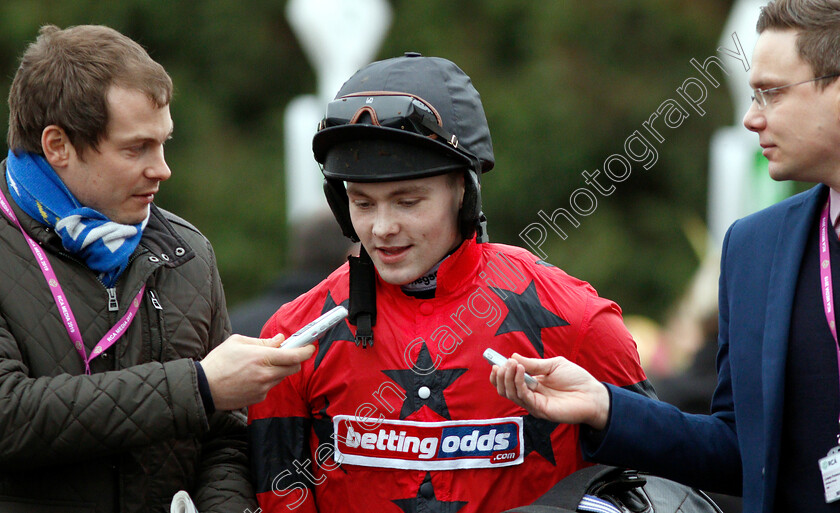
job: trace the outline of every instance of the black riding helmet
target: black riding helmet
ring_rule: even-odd
[[[325,196],[344,234],[355,242],[359,240],[350,218],[349,204],[344,182],[386,182],[428,177],[463,170],[465,178],[464,202],[459,213],[459,229],[465,239],[477,234],[479,243],[487,240],[485,219],[481,207],[479,175],[493,168],[494,159],[489,129],[479,95],[468,76],[450,60],[434,57],[423,57],[417,53],[406,53],[405,56],[372,63],[356,72],[343,86],[330,104],[313,140],[313,150],[316,161],[322,165]],[[375,268],[362,246],[359,258],[350,257],[350,322],[357,326],[356,343],[366,347],[373,342],[372,327],[375,323]]]
[[[369,182],[397,181],[438,175],[461,169],[466,172],[464,206],[460,215],[461,233],[467,239],[480,228],[481,211],[479,175],[493,168],[494,160],[490,132],[480,98],[469,77],[451,61],[435,57],[423,57],[416,53],[408,53],[404,56],[372,63],[355,73],[343,86],[330,104],[313,140],[313,151],[325,177],[325,194],[346,237],[359,241],[350,222],[344,181]],[[479,233],[479,240],[486,238],[486,233]]]

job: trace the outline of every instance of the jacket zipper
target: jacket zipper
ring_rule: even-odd
[[[124,490],[123,476],[121,471],[123,456],[116,455],[111,458],[111,465],[116,491],[114,498],[115,510],[119,511],[123,509],[121,504]],[[98,279],[96,280],[106,289],[108,296],[108,312],[115,312],[119,310],[119,305],[115,287],[107,287]],[[71,261],[76,263],[81,266],[89,269],[84,262],[73,255],[63,251],[59,251],[58,255]],[[113,369],[118,371],[119,365],[119,360],[115,351],[113,358]],[[109,320],[113,321],[115,316],[109,316]]]
[[[119,310],[119,306],[115,287],[107,288],[108,298],[108,308],[109,312],[116,312]]]
[[[96,281],[106,290],[108,297],[108,312],[117,312],[119,309],[119,305],[116,291],[116,287],[108,287],[102,283],[102,281],[97,277]],[[58,255],[75,263],[89,270],[90,270],[85,263],[74,255],[63,251],[59,251]],[[110,317],[108,318],[111,320],[115,320]]]

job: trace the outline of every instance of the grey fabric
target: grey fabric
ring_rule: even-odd
[[[437,110],[446,131],[457,136],[460,150],[465,151],[480,161],[475,172],[487,172],[493,168],[495,162],[489,128],[479,94],[467,74],[451,61],[437,57],[425,57],[409,51],[405,56],[370,63],[359,70],[344,83],[336,95],[336,99],[355,93],[382,91],[407,93],[418,96]],[[316,161],[323,163],[331,147],[338,142],[362,138],[385,138],[388,133],[405,141],[436,146],[439,150],[459,154],[448,142],[398,129],[359,123],[334,126],[319,130],[313,138],[313,150]],[[337,175],[332,177],[325,168],[325,174],[328,178],[347,179]]]
[[[153,206],[150,221],[128,268],[117,283],[119,312],[108,310],[108,292],[87,267],[63,250],[57,235],[13,206],[24,228],[46,251],[71,306],[88,352],[122,315],[144,282],[147,286],[137,317],[117,343],[91,363],[92,375],[86,377],[82,360],[71,344],[42,273],[19,230],[4,215],[0,221],[0,512],[12,508],[12,498],[19,503],[34,505],[27,511],[50,511],[47,505],[59,502],[67,511],[124,512],[167,511],[173,494],[181,489],[188,490],[201,512],[239,512],[256,508],[248,471],[244,413],[218,412],[207,418],[198,392],[195,363],[229,335],[230,328],[214,254],[209,242],[189,223]],[[0,187],[9,198],[3,172]]]

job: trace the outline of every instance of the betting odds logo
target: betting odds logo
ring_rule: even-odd
[[[490,468],[502,466],[518,465],[524,460],[523,447],[523,422],[521,417],[459,421],[435,422],[419,422],[362,418],[353,416],[339,415],[334,418],[336,460],[343,463],[363,466],[421,470],[442,470],[472,468]]]

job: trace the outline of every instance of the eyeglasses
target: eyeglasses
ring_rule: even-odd
[[[763,110],[776,93],[780,90],[794,86],[829,78],[840,76],[840,73],[834,73],[832,74],[826,75],[794,83],[767,89],[753,89],[753,93],[752,100],[756,103],[759,110]]]
[[[434,107],[420,97],[406,93],[382,91],[370,91],[350,94],[337,99],[328,104],[325,118],[320,122],[318,130],[340,125],[357,124],[364,115],[370,116],[370,124],[407,131],[435,139],[439,137],[452,146],[458,149],[458,138],[443,128],[441,117]]]

